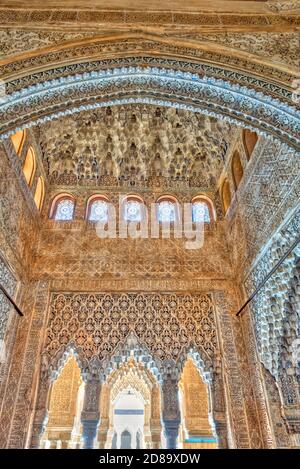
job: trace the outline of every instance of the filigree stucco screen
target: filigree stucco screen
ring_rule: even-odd
[[[207,370],[212,368],[214,354],[217,347],[217,341],[216,330],[212,299],[209,294],[197,294],[189,295],[154,293],[111,293],[107,294],[71,293],[52,293],[44,353],[52,365],[56,367],[56,361],[70,344],[73,344],[83,357],[89,361],[95,356],[100,360],[109,360],[113,355],[118,344],[124,340],[131,331],[135,333],[141,344],[148,349],[154,360],[158,363],[168,360],[176,361],[191,348],[198,351]]]

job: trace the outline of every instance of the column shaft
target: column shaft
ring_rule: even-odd
[[[81,420],[83,432],[83,449],[92,449],[94,446],[94,440],[96,436],[98,427],[100,420],[99,403],[101,388],[101,384],[99,378],[92,378],[87,381],[85,388],[85,392],[84,403],[82,412],[81,416]]]

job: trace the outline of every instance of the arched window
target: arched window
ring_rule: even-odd
[[[73,220],[74,214],[75,202],[73,197],[67,194],[63,194],[56,197],[53,202],[50,214],[50,217],[58,221],[68,221]]]
[[[243,176],[243,168],[241,163],[240,156],[238,151],[235,151],[233,155],[232,162],[232,171],[235,189],[236,191],[238,187]]]
[[[224,210],[225,214],[226,213],[230,205],[231,201],[231,194],[229,182],[226,178],[222,186],[221,194]]]
[[[212,203],[211,200],[204,196],[196,196],[192,201],[192,221],[195,222],[206,222],[208,223],[215,219],[215,211]]]
[[[244,129],[243,132],[243,142],[245,150],[248,160],[249,160],[253,152],[255,146],[258,139],[258,137],[256,133],[251,131],[247,129]]]
[[[179,219],[178,218],[178,203],[176,199],[172,197],[166,196],[162,196],[164,197],[160,197],[157,201],[157,215],[158,221],[162,223],[166,222],[170,223],[174,222]]]
[[[11,140],[13,144],[15,150],[18,155],[19,155],[22,149],[23,145],[25,141],[26,135],[26,131],[24,130],[22,130],[15,133],[15,134],[11,136]]]
[[[87,219],[90,221],[97,222],[99,221],[104,222],[108,221],[108,201],[106,197],[102,196],[93,196],[89,199],[87,207]]]
[[[23,168],[24,175],[28,185],[31,186],[34,176],[36,165],[35,155],[33,150],[30,146],[27,152]]]
[[[142,221],[144,217],[144,204],[143,200],[139,197],[135,196],[129,196],[124,200],[122,209],[124,221],[138,222]]]
[[[45,190],[44,187],[44,180],[42,176],[41,175],[38,179],[36,188],[34,198],[35,203],[39,211],[40,210],[41,210],[43,203]]]

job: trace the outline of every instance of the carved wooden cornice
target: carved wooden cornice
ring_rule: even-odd
[[[294,31],[298,24],[300,8],[297,2],[279,1],[275,2],[255,1],[215,1],[203,1],[199,2],[191,1],[183,3],[178,1],[169,2],[167,6],[158,2],[121,2],[110,2],[108,8],[106,2],[89,2],[89,7],[83,2],[64,2],[64,9],[61,8],[61,2],[45,1],[42,8],[40,2],[2,2],[0,9],[0,25],[8,27],[22,27],[70,30],[76,28],[88,30],[102,29],[114,27],[118,29],[130,28],[151,27],[157,30],[165,31],[179,27],[188,29],[192,28],[203,31],[220,31],[224,30],[231,31],[251,30],[268,31]]]

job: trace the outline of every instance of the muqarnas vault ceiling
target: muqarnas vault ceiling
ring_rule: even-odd
[[[172,180],[185,180],[190,185],[214,189],[224,166],[225,156],[232,136],[237,129],[228,123],[196,113],[184,110],[146,105],[129,105],[108,107],[80,113],[41,125],[38,132],[45,168],[51,182],[55,184],[85,184],[89,181],[104,183],[107,178],[114,178],[117,185],[125,179],[133,178],[146,182],[154,176]]]

